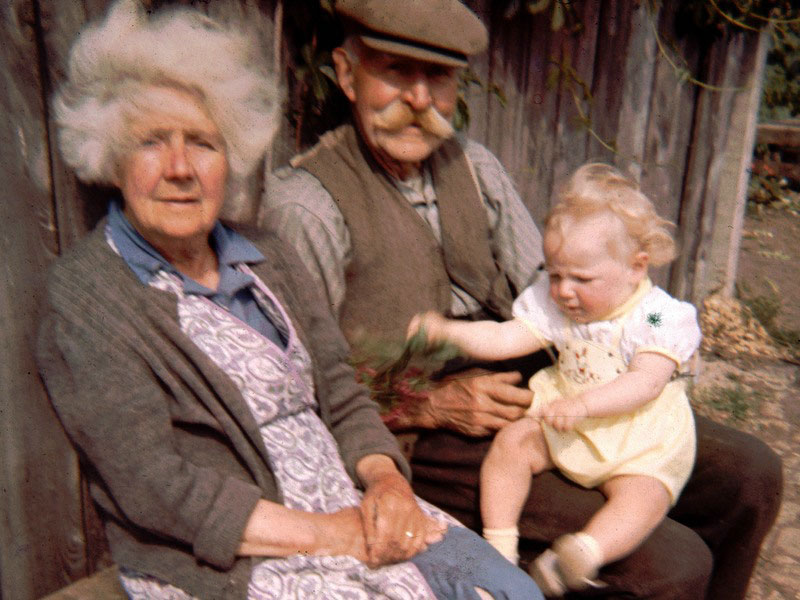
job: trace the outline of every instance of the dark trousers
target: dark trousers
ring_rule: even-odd
[[[670,515],[633,554],[602,569],[599,578],[608,584],[607,588],[569,597],[583,597],[687,600],[694,599],[734,600],[743,598],[763,540],[777,515],[782,493],[782,473],[780,459],[762,442],[753,436],[697,416],[697,461],[691,477]],[[414,491],[421,497],[446,510],[469,527],[480,532],[479,494],[479,466],[490,445],[490,438],[473,439],[443,430],[423,433],[415,447],[412,463]],[[522,540],[520,548],[524,562],[544,550],[559,535],[580,530],[605,501],[600,491],[583,489],[552,470],[536,476],[519,525]]]

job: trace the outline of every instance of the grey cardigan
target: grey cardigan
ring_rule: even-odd
[[[53,265],[48,277],[46,314],[38,339],[38,362],[55,410],[81,456],[93,499],[100,509],[114,559],[119,565],[154,575],[200,598],[245,598],[253,559],[235,556],[247,521],[258,499],[282,501],[258,429],[237,387],[179,328],[175,295],[142,284],[105,242],[105,221]],[[410,473],[394,439],[381,422],[377,409],[346,363],[348,348],[334,320],[292,249],[270,235],[262,234],[254,242],[267,259],[252,269],[282,302],[311,356],[320,416],[335,438],[348,473],[358,483],[354,468],[360,457],[377,453],[392,457],[407,477]]]

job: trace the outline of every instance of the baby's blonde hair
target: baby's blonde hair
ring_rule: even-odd
[[[676,254],[676,245],[670,231],[674,224],[658,215],[652,203],[646,195],[641,192],[637,183],[609,165],[601,163],[589,163],[580,167],[557,189],[557,200],[545,222],[545,232],[556,231],[564,238],[565,221],[579,219],[605,213],[611,214],[618,219],[632,242],[635,252],[644,251],[649,255],[649,263],[655,266],[666,264],[673,260]],[[617,247],[619,240],[611,239],[611,243]]]

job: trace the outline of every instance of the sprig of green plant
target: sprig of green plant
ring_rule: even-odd
[[[447,362],[459,357],[461,353],[457,347],[447,342],[439,342],[429,343],[423,327],[413,336],[403,342],[392,342],[362,338],[355,346],[350,361],[356,370],[359,380],[370,388],[372,397],[380,406],[383,414],[389,413],[398,403],[406,400],[424,396],[425,391],[431,387],[431,377],[443,368]]]

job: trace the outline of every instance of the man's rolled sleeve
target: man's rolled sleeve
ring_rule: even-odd
[[[325,292],[331,310],[337,317],[346,292],[345,270],[349,262],[351,245],[349,233],[342,215],[331,196],[318,180],[306,171],[286,168],[267,179],[266,192],[258,225],[266,231],[272,232],[292,245],[315,283]]]

